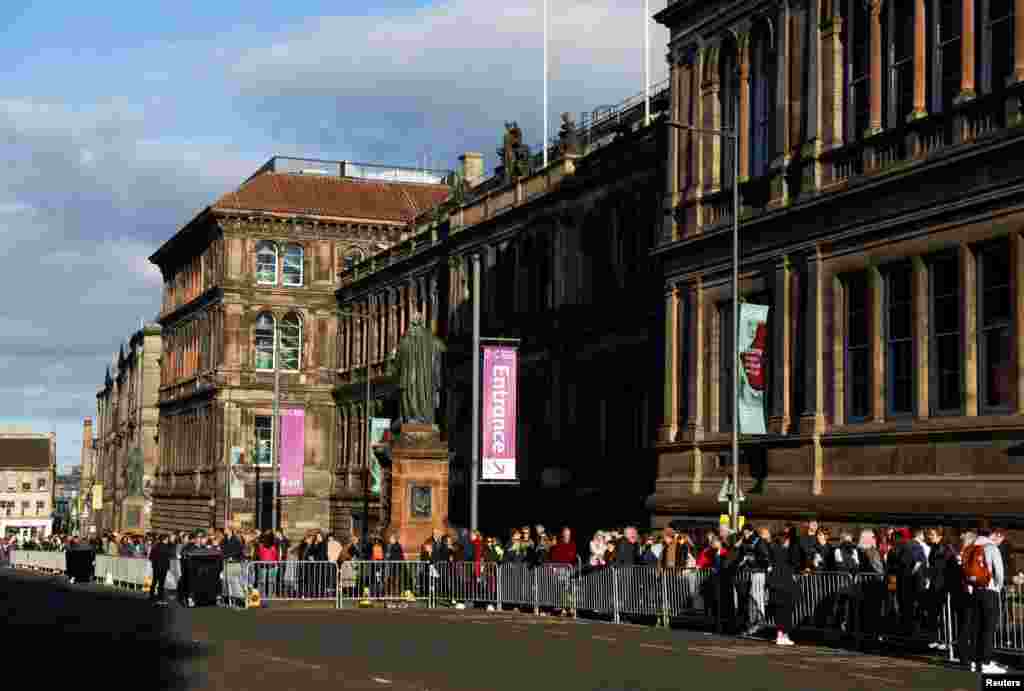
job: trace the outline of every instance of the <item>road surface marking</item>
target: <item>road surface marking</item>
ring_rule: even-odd
[[[645,643],[641,643],[638,647],[645,648],[656,649],[665,651],[674,652],[674,648],[670,646],[664,645]]]
[[[372,677],[371,679],[376,682],[382,684],[391,684],[391,681],[383,678],[377,677]]]
[[[903,685],[902,681],[896,679],[886,678],[876,676],[853,672],[848,672],[851,676],[863,679],[867,679],[896,684],[897,685]]]
[[[616,639],[612,637],[608,637],[604,636],[595,635],[591,638],[598,640],[602,640],[605,641],[614,642],[617,640]]]
[[[316,665],[300,661],[277,657],[268,655],[267,659],[285,664],[289,664],[294,666],[318,670],[322,668],[320,665]]]

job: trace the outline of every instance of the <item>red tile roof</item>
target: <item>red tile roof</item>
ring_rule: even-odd
[[[238,189],[223,196],[211,206],[216,210],[243,210],[312,215],[342,218],[405,222],[413,220],[419,213],[440,203],[448,196],[449,187],[441,185],[370,181],[348,178],[267,172],[256,176],[241,185]]]

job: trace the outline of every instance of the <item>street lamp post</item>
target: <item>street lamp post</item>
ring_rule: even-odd
[[[733,184],[732,273],[732,304],[733,338],[732,376],[733,392],[731,445],[732,451],[732,492],[729,503],[730,527],[735,531],[739,529],[738,521],[739,469],[739,359],[738,355],[739,329],[739,306],[738,283],[739,257],[739,219],[740,215],[739,192],[739,168],[740,146],[738,88],[732,129],[709,129],[667,120],[669,126],[701,134],[709,134],[732,138],[734,142]]]
[[[370,411],[371,397],[370,365],[369,358],[369,329],[364,340],[364,356],[366,387],[365,392],[365,409],[366,413],[365,428],[365,447],[367,452],[363,462],[368,463],[371,443],[371,415]],[[365,545],[368,539],[368,530],[370,495],[370,469],[367,465],[363,474],[363,485],[364,499],[362,529],[362,538]],[[371,320],[370,316],[339,309],[338,314],[342,317],[350,317],[357,320]]]

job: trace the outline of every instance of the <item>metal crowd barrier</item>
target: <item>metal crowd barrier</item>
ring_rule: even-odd
[[[278,600],[335,600],[339,579],[338,565],[333,562],[322,562],[289,560],[273,562],[242,562],[241,567],[241,576],[237,586],[241,589],[254,588],[259,592],[261,600],[271,601]]]
[[[482,570],[479,579],[472,568],[453,570],[432,568],[429,562],[415,561],[347,561],[337,567],[337,606],[340,610],[348,605],[382,602],[389,606],[408,606],[418,604],[433,605],[436,596],[462,600],[483,598],[487,585],[487,573]]]

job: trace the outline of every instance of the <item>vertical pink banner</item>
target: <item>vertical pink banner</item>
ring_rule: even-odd
[[[481,479],[485,481],[516,481],[517,349],[509,346],[483,346],[482,403],[482,470]]]
[[[281,411],[280,462],[281,496],[301,496],[304,492],[303,476],[304,462],[304,410],[288,409]]]

